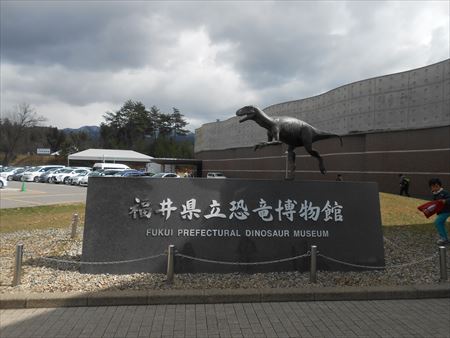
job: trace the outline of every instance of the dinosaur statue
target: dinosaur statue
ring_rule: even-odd
[[[288,145],[288,160],[290,172],[286,179],[293,179],[295,171],[295,148],[303,146],[310,155],[318,159],[321,173],[325,175],[326,171],[323,160],[318,151],[312,149],[312,143],[321,140],[333,137],[339,137],[342,147],[342,140],[341,136],[334,134],[318,130],[304,121],[291,117],[270,117],[260,109],[254,106],[245,106],[237,111],[236,115],[243,118],[238,121],[241,123],[248,120],[252,120],[268,131],[268,142],[263,142],[254,146],[255,150],[266,146],[284,143]]]

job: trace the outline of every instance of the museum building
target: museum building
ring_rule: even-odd
[[[341,135],[344,143],[341,148],[338,138],[331,138],[314,143],[313,148],[319,151],[324,160],[327,175],[321,175],[317,159],[313,158],[302,148],[296,148],[296,180],[335,180],[340,173],[345,181],[376,181],[379,185],[379,190],[383,192],[399,193],[399,174],[403,173],[411,179],[410,195],[421,197],[429,195],[428,178],[439,177],[446,187],[450,189],[450,58],[431,65],[403,72],[363,80],[342,86],[317,96],[272,105],[262,109],[270,116],[289,116],[298,118],[321,130]],[[254,145],[267,140],[266,131],[253,121],[240,122],[236,115],[227,120],[204,124],[196,130],[195,147],[195,157],[203,161],[202,176],[211,171],[220,171],[230,178],[274,179],[281,180],[285,178],[286,164],[286,145],[275,145],[253,151]]]

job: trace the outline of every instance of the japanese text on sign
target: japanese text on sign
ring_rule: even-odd
[[[174,205],[174,203],[169,197],[153,206],[149,200],[143,200],[137,197],[134,200],[135,204],[129,208],[128,214],[134,219],[150,219],[153,214],[158,214],[167,220],[178,212],[181,219],[189,221],[203,217],[206,219],[217,218],[244,221],[253,216],[257,217],[265,222],[270,222],[274,220],[294,222],[296,218],[306,221],[343,222],[343,206],[336,201],[331,201],[327,200],[322,206],[315,205],[310,201],[306,200],[299,202],[293,199],[278,200],[277,204],[273,206],[268,204],[263,198],[260,198],[257,207],[253,209],[249,208],[244,199],[229,202],[229,208],[226,203],[223,207],[217,200],[211,200],[208,209],[203,211],[197,207],[197,199],[193,198],[189,199],[179,206]]]

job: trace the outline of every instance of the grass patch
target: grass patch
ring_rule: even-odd
[[[45,206],[4,209],[0,210],[0,233],[14,232],[20,230],[27,230],[70,227],[73,213],[78,213],[80,217],[80,225],[84,224],[85,203],[78,203],[75,204],[49,205]],[[426,202],[425,200],[410,198],[392,194],[384,193],[380,193],[380,198],[382,225],[386,227],[397,226],[408,226],[415,225],[412,228],[417,230],[434,222],[434,217],[427,219],[417,210],[417,206]]]
[[[428,219],[417,209],[418,206],[428,201],[424,200],[385,193],[380,193],[380,203],[382,223],[383,226],[393,226],[416,225],[421,225],[433,223],[435,216],[433,216]]]
[[[28,230],[56,228],[70,227],[73,214],[78,213],[80,220],[79,224],[84,225],[85,203],[77,203],[75,204],[47,205],[45,206],[29,207],[5,209],[0,209],[0,233],[5,233],[23,230]]]

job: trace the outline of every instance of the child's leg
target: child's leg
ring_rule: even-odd
[[[441,239],[448,240],[448,236],[445,225],[447,218],[449,218],[450,217],[450,213],[442,213],[436,216],[435,225],[439,235]]]

